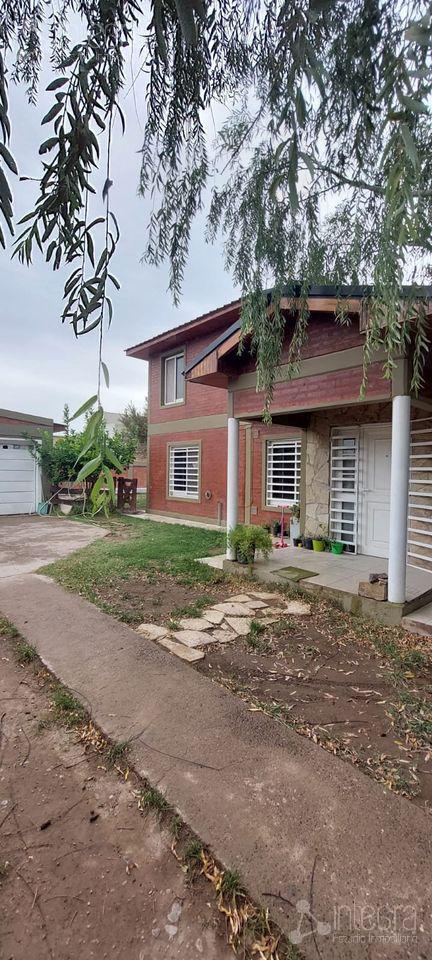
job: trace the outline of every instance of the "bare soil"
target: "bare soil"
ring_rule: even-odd
[[[307,598],[311,603],[311,616],[285,618],[267,628],[265,634],[259,634],[254,647],[249,639],[239,638],[231,643],[206,647],[204,660],[194,667],[248,701],[254,710],[260,709],[362,769],[387,787],[406,796],[428,810],[432,810],[432,640],[350,615],[323,601]],[[199,616],[200,610],[213,603],[260,587],[240,578],[227,578],[223,582],[188,586],[160,572],[138,575],[127,580],[118,578],[95,590],[97,601],[110,613],[132,624],[148,620],[162,624],[183,616]],[[415,664],[417,653],[422,662]]]
[[[198,608],[225,599],[230,590],[225,583],[222,587],[215,584],[201,585],[196,588],[179,583],[173,578],[158,573],[157,575],[148,576],[144,574],[125,580],[119,579],[103,587],[97,587],[94,591],[98,602],[115,615],[129,623],[139,623],[145,621],[163,623],[172,618],[188,615],[187,609],[198,604]],[[238,590],[238,586],[233,586],[232,591]]]
[[[205,659],[193,667],[247,700],[253,709],[262,709],[281,722],[287,723],[325,748],[355,764],[391,789],[410,797],[421,806],[432,809],[432,689],[431,644],[429,640],[377,625],[370,626],[322,603],[313,603],[311,616],[286,618],[269,627],[255,639],[240,638],[228,644],[206,647]],[[406,668],[384,653],[378,652],[371,639],[372,631],[382,644],[399,643],[402,657],[420,649],[428,664],[420,669]]]
[[[87,960],[114,957],[119,960],[157,960],[164,958],[226,960],[233,955],[225,941],[223,925],[215,908],[213,894],[207,882],[199,878],[192,886],[171,852],[172,835],[153,813],[139,814],[133,778],[126,781],[105,766],[98,756],[87,751],[74,732],[40,722],[48,713],[50,682],[28,666],[18,666],[11,642],[0,639],[0,841],[0,960]]]

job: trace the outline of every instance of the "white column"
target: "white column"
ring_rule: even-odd
[[[228,417],[228,424],[227,477],[227,533],[237,525],[238,519],[238,473],[239,451],[239,421],[232,417]],[[227,543],[227,550],[226,557],[230,560],[235,560],[235,551],[229,548]]]
[[[406,575],[408,508],[410,456],[410,396],[398,395],[393,398],[392,407],[391,479],[390,502],[389,541],[388,585],[388,598],[390,602],[403,603],[406,599]]]

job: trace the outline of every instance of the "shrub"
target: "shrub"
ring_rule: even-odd
[[[248,563],[250,572],[252,571],[256,552],[259,551],[264,557],[268,557],[272,550],[272,541],[270,533],[261,526],[255,525],[244,525],[238,524],[234,529],[229,532],[228,539],[229,546],[236,551],[236,556],[239,562]]]
[[[69,434],[54,440],[51,433],[45,431],[41,434],[40,443],[33,442],[30,449],[33,455],[40,465],[44,475],[51,484],[59,485],[75,480],[82,464],[77,462],[86,444],[84,431]],[[132,437],[127,438],[121,433],[117,431],[109,439],[109,445],[125,470],[134,460],[138,441]],[[97,455],[96,447],[89,449],[85,455],[86,462],[94,459]],[[100,471],[99,466],[87,479],[94,483]],[[102,437],[108,438],[105,424],[101,425],[100,430]],[[115,473],[120,473],[114,466],[110,465],[110,469]]]

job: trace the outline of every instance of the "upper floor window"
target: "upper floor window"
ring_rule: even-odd
[[[184,350],[179,353],[165,357],[163,363],[163,401],[165,405],[180,403],[184,401]]]

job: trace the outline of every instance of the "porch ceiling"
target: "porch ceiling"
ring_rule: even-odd
[[[289,412],[272,414],[272,424],[290,427],[295,427],[301,429],[305,429],[309,426],[311,413],[314,411],[304,411],[306,412],[290,413]],[[239,418],[241,422],[250,423],[263,423],[262,415],[253,415],[251,416],[242,416]]]
[[[365,424],[371,422],[376,422],[377,409],[382,410],[383,404],[390,404],[390,397],[383,396],[375,399],[367,398],[363,400],[359,398],[350,402],[331,401],[314,404],[308,407],[299,407],[292,410],[270,410],[272,423],[284,426],[292,426],[306,429],[310,423],[311,416],[322,413],[323,415],[333,411],[334,415],[333,425],[339,425],[338,415],[341,410],[347,411],[351,407],[357,411],[354,419],[356,423]],[[235,415],[241,422],[262,423],[262,412]],[[362,411],[361,418],[357,415],[360,407]],[[386,422],[391,419],[390,411]]]

